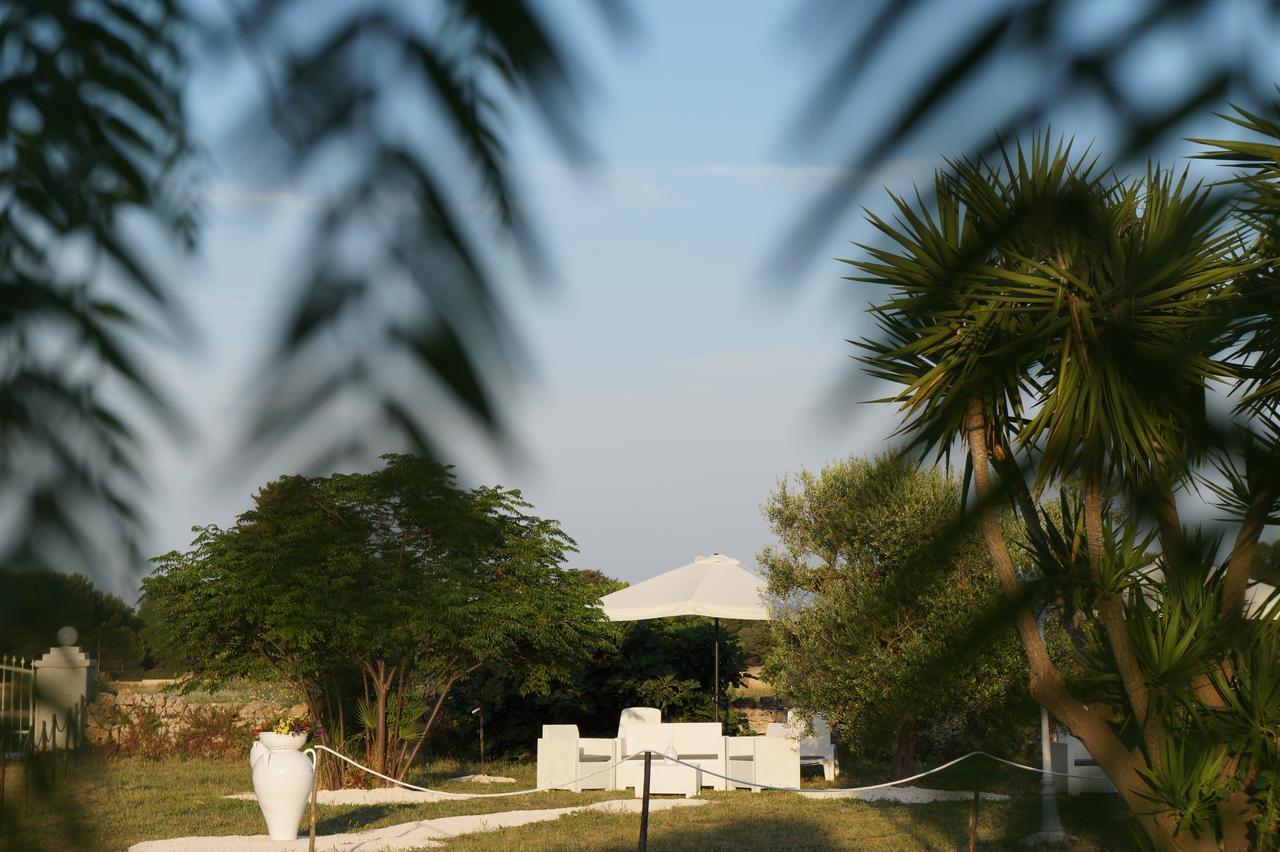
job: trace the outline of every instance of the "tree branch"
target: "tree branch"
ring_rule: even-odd
[[[1227,564],[1220,611],[1225,616],[1242,613],[1248,584],[1252,572],[1258,541],[1277,499],[1277,491],[1272,487],[1262,487],[1255,493],[1236,536]]]

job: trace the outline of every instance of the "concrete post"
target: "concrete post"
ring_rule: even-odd
[[[82,743],[84,730],[83,710],[93,698],[93,683],[97,664],[76,645],[78,634],[74,628],[64,627],[57,634],[58,644],[32,663],[34,683],[33,731],[40,730],[42,726],[51,732],[57,729],[66,731],[56,740],[65,748],[76,748]]]

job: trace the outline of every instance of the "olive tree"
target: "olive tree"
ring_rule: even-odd
[[[1000,618],[999,590],[981,541],[973,530],[960,528],[960,486],[945,475],[894,453],[868,459],[852,457],[783,479],[763,508],[777,543],[758,554],[776,602],[772,623],[775,645],[766,662],[766,676],[785,698],[809,711],[824,713],[852,751],[878,756],[886,744],[896,743],[895,771],[899,778],[911,773],[918,734],[922,732],[938,747],[965,736],[992,732],[992,722],[1007,717],[999,711],[1025,694],[1026,667],[1012,632]],[[956,640],[982,630],[991,631],[991,641],[976,654],[955,660]]]

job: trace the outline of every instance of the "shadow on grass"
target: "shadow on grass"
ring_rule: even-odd
[[[651,813],[649,848],[655,850],[704,850],[793,849],[952,850],[967,847],[969,802],[951,802],[912,805],[862,802],[857,800],[809,800],[788,794],[708,793],[709,805]],[[577,850],[627,850],[637,848],[639,816],[598,813],[581,813],[555,821],[459,838],[448,843],[451,850],[526,849]],[[1019,841],[1038,828],[1038,801],[1023,798],[1004,802],[982,802],[979,815],[978,844],[981,849],[1019,848]],[[1106,826],[1084,825],[1079,850],[1125,849],[1124,833],[1113,834]]]
[[[340,815],[322,816],[317,812],[317,835],[337,834],[365,830],[373,823],[382,819],[392,812],[390,807],[385,805],[370,804],[370,805],[346,806]],[[304,811],[300,829],[305,834],[309,827],[309,811]]]

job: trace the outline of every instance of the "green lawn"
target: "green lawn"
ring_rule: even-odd
[[[61,759],[45,769],[54,771],[51,785],[46,777],[38,782],[52,788],[48,797],[35,790],[26,801],[21,770],[10,763],[5,786],[5,810],[0,815],[0,848],[18,850],[123,849],[142,840],[195,835],[265,834],[265,829],[258,807],[254,801],[224,799],[224,795],[249,791],[252,787],[247,759],[223,761],[157,761],[131,758],[106,761],[87,759],[65,771]],[[522,809],[562,807],[624,796],[596,791],[577,795],[567,792],[547,792],[511,797],[405,805],[319,806],[318,826],[321,833],[331,834],[435,817]],[[476,769],[442,760],[414,778],[444,789],[496,792],[513,786],[484,786],[435,783],[442,779]],[[532,786],[533,767],[489,764],[489,773],[518,777],[526,787]],[[69,799],[59,791],[74,790]]]
[[[53,766],[52,795],[24,797],[22,772],[10,763],[5,792],[5,811],[0,814],[0,848],[18,850],[122,849],[141,840],[191,835],[263,833],[264,828],[255,802],[221,798],[251,788],[247,761],[157,761],[134,759],[86,759],[67,771],[60,760]],[[969,805],[964,802],[906,806],[841,800],[809,801],[786,793],[708,793],[709,806],[654,813],[651,819],[651,848],[658,850],[733,849],[955,849],[965,836]],[[589,813],[520,828],[459,838],[448,845],[458,849],[634,849],[639,816]],[[432,817],[507,810],[572,806],[630,794],[547,792],[513,797],[415,805],[324,806],[319,809],[319,828],[325,834],[376,827]],[[1010,802],[982,802],[979,834],[981,849],[1004,848],[1037,829],[1039,803],[1034,784],[1003,782],[994,772],[984,779],[1017,794]],[[1081,840],[1080,849],[1127,848],[1119,805],[1111,796],[1061,800],[1065,825]],[[453,761],[437,761],[416,775],[417,782],[463,790],[462,785],[442,783],[448,777],[479,769]],[[517,777],[519,786],[532,786],[533,766],[528,763],[490,763],[487,772]],[[955,787],[974,778],[958,771],[930,786]],[[807,775],[806,784],[819,785]]]
[[[961,802],[920,805],[871,804],[849,800],[809,801],[789,793],[708,793],[712,805],[653,813],[650,818],[650,848],[667,852],[722,850],[954,850],[967,843],[969,804]],[[628,850],[637,847],[639,816],[584,813],[519,828],[457,838],[446,845],[450,850]],[[1099,800],[1064,803],[1063,822],[1077,840],[1075,850],[1130,849],[1117,803],[1107,796]],[[1038,800],[1023,798],[1006,802],[982,802],[977,843],[982,850],[1020,848],[1018,841],[1038,829]]]

